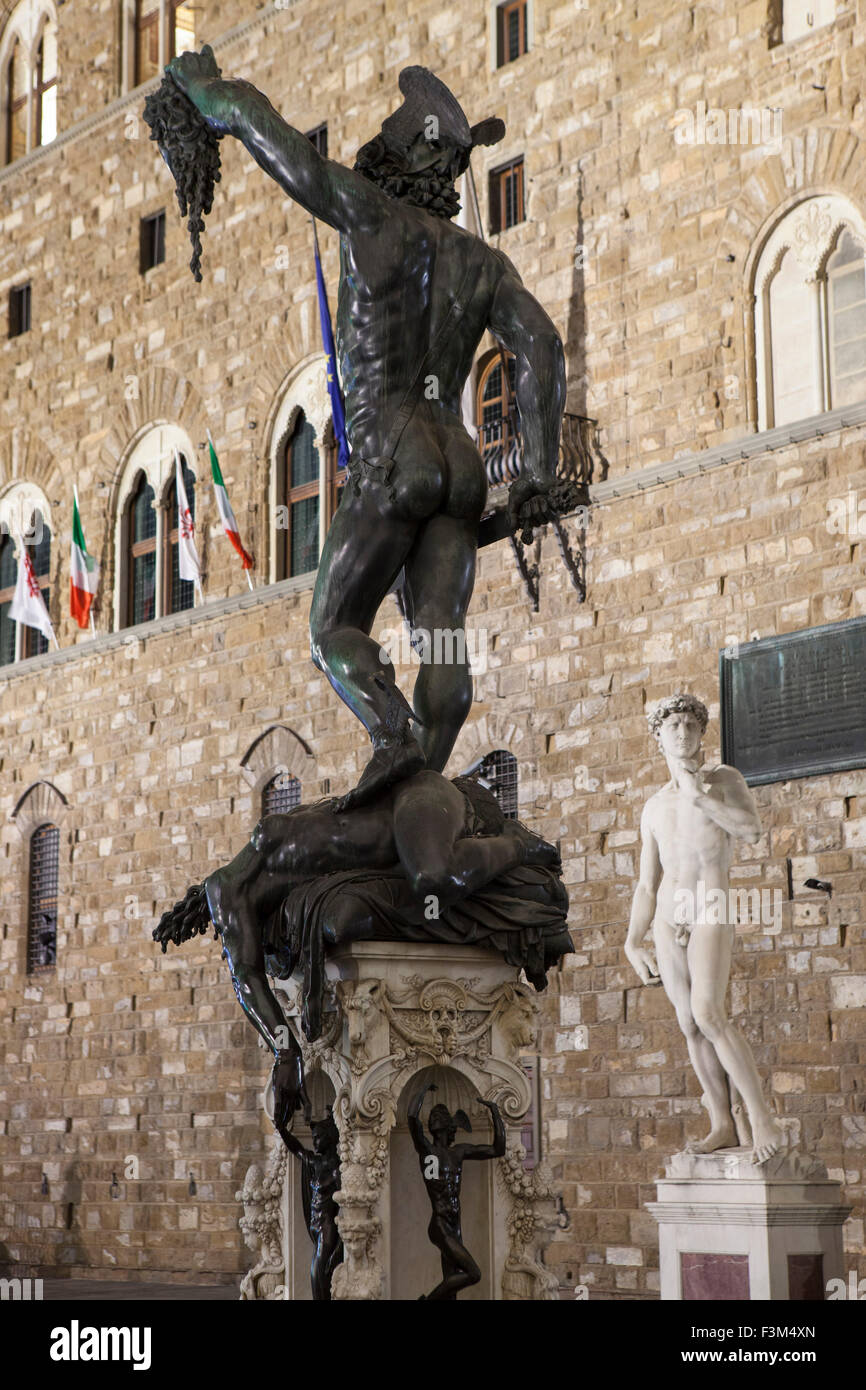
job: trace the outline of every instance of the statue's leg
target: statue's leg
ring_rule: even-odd
[[[440,1250],[443,1274],[443,1278],[427,1297],[425,1301],[446,1301],[453,1300],[461,1290],[479,1283],[481,1279],[481,1272],[476,1262],[459,1240],[452,1235],[440,1231],[439,1239],[435,1242]]]
[[[466,614],[474,585],[476,566],[477,518],[466,519],[440,514],[426,523],[406,563],[404,591],[408,618],[414,632],[423,636],[422,662],[415,684],[413,703],[420,726],[418,736],[427,757],[427,766],[442,772],[472,705],[473,686],[465,628]]]
[[[767,1106],[757,1068],[749,1045],[728,1018],[725,1008],[725,998],[730,971],[734,934],[733,925],[703,923],[692,931],[687,951],[691,981],[691,1012],[700,1031],[712,1046],[721,1064],[745,1102],[753,1135],[753,1159],[762,1162],[780,1147],[784,1134]]]
[[[383,485],[364,480],[357,495],[351,482],[345,485],[342,498],[328,532],[319,567],[312,602],[310,622],[312,658],[339,695],[372,735],[384,724],[388,711],[386,693],[379,682],[394,685],[394,665],[380,656],[380,643],[369,636],[379,607],[399,575],[416,534],[417,522],[397,516]]]
[[[711,1152],[719,1148],[736,1146],[737,1136],[732,1115],[726,1074],[713,1045],[700,1030],[692,1012],[692,981],[690,973],[690,960],[685,949],[677,944],[675,929],[658,917],[654,921],[653,934],[660,977],[666,993],[676,1011],[678,1023],[686,1039],[690,1060],[704,1093],[710,1117],[711,1133],[703,1140],[690,1144],[689,1148],[697,1152]]]

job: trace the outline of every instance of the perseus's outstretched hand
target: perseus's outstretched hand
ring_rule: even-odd
[[[221,74],[216,62],[212,48],[206,43],[199,53],[187,51],[174,57],[166,66],[165,71],[182,91],[193,100],[193,90],[198,84],[220,78]]]

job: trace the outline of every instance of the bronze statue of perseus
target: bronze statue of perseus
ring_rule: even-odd
[[[494,144],[505,136],[503,121],[492,118],[472,127],[451,91],[425,67],[407,67],[399,76],[404,102],[360,150],[353,169],[320,155],[306,136],[285,121],[262,93],[245,80],[222,80],[210,47],[173,58],[166,71],[216,135],[233,134],[289,196],[340,234],[340,273],[336,334],[350,448],[349,478],[325,543],[311,606],[312,658],[370,734],[373,753],[359,784],[338,809],[357,806],[423,767],[442,772],[472,702],[472,681],[464,643],[453,662],[424,662],[417,677],[411,709],[396,690],[393,664],[370,635],[379,605],[399,581],[409,624],[415,629],[462,634],[474,583],[479,523],[488,497],[482,457],[461,420],[460,399],[478,346],[487,330],[516,358],[515,394],[522,429],[523,465],[508,499],[511,525],[532,529],[557,515],[556,468],[565,392],[564,356],[559,333],[506,256],[451,220],[460,208],[453,181],[467,169],[473,146]]]

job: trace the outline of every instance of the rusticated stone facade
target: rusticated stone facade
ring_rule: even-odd
[[[320,353],[309,222],[228,140],[204,247],[202,286],[194,286],[170,180],[140,118],[142,94],[118,99],[115,6],[71,0],[60,9],[60,141],[0,172],[0,291],[32,281],[33,329],[0,345],[0,499],[18,479],[38,484],[53,507],[52,611],[63,651],[0,670],[0,1262],[12,1271],[229,1281],[246,1267],[234,1194],[264,1145],[259,1103],[268,1061],[240,1013],[212,939],[159,956],[149,933],[161,910],[245,841],[270,767],[289,766],[309,798],[350,786],[365,756],[359,731],[308,659],[309,579],[269,585],[272,433],[292,376]],[[282,8],[209,7],[202,37],[214,42],[224,72],[252,79],[303,130],[328,120],[330,155],[347,163],[395,103],[400,66],[422,61],[452,85],[473,120],[499,113],[509,126],[504,144],[474,156],[483,211],[487,169],[522,153],[527,175],[527,221],[496,238],[553,316],[567,346],[570,410],[598,419],[603,457],[586,538],[588,602],[579,605],[550,535],[542,545],[540,609],[533,614],[506,542],[483,551],[470,624],[486,641],[487,665],[452,763],[455,772],[494,747],[519,759],[521,818],[562,845],[577,949],[549,988],[541,1037],[542,1149],[558,1169],[570,1222],[549,1256],[563,1284],[589,1284],[593,1296],[656,1296],[657,1228],[645,1209],[666,1156],[706,1126],[682,1037],[662,991],[636,988],[621,951],[637,865],[640,809],[665,772],[644,724],[645,704],[685,686],[711,705],[708,757],[718,756],[718,650],[727,644],[866,614],[862,532],[827,526],[837,499],[866,498],[865,408],[757,438],[748,264],[774,218],[810,192],[841,193],[866,212],[861,114],[866,32],[845,0],[834,24],[795,44],[767,45],[767,3],[534,3],[532,52],[496,73],[490,65],[490,6],[296,1]],[[737,854],[736,883],[781,888],[786,903],[778,935],[740,934],[732,976],[731,1008],[749,1039],[777,1110],[846,1185],[849,1263],[866,1275],[866,1115],[862,1105],[866,1039],[866,771],[768,785],[757,790],[765,836]],[[113,633],[114,537],[123,471],[133,443],[155,423],[180,425],[197,448],[211,429],[261,587],[249,595],[205,487],[199,489],[198,536],[208,575],[202,609]],[[56,971],[26,975],[27,837],[45,805],[60,828],[60,925]],[[678,145],[675,113],[703,99],[710,107],[782,107],[781,147]],[[77,479],[88,542],[103,564],[96,639],[78,632],[66,614],[72,481]],[[167,263],[138,274],[139,217],[168,208]],[[337,237],[321,229],[325,274],[334,295]],[[810,876],[833,881],[831,900],[802,886]]]

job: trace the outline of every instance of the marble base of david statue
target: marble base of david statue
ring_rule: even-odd
[[[680,1152],[667,1161],[665,1178],[657,1183],[657,1201],[646,1205],[659,1223],[661,1300],[704,1301],[744,1300],[823,1301],[829,1279],[843,1277],[842,1225],[852,1209],[843,1205],[841,1184],[828,1178],[824,1164],[792,1150],[777,1153],[761,1165],[751,1162],[751,1149],[744,1147],[703,1154]]]
[[[333,1272],[331,1296],[334,1300],[418,1300],[443,1278],[439,1252],[427,1238],[432,1209],[406,1115],[413,1097],[431,1083],[437,1088],[425,1101],[420,1118],[427,1125],[433,1102],[470,1119],[472,1144],[490,1145],[491,1121],[480,1100],[496,1102],[505,1125],[505,1154],[488,1162],[465,1162],[460,1200],[463,1243],[477,1264],[481,1281],[459,1293],[462,1300],[557,1300],[559,1282],[544,1265],[542,1251],[563,1218],[547,1165],[526,1170],[520,1131],[530,1103],[530,1086],[520,1054],[535,1042],[535,991],[520,981],[520,972],[489,950],[437,944],[357,942],[335,952],[327,959],[323,1034],[309,1045],[300,1029],[301,997],[294,982],[275,986],[290,1028],[301,1045],[313,1116],[322,1116],[330,1105],[339,1129],[340,1165],[337,1224],[343,1243],[343,1261]],[[242,1194],[245,1210],[241,1225],[261,1257],[242,1285],[242,1298],[311,1300],[311,1244],[304,1218],[301,1169],[276,1137],[267,1169],[251,1168]],[[308,1147],[309,1130],[298,1113],[293,1133]]]

